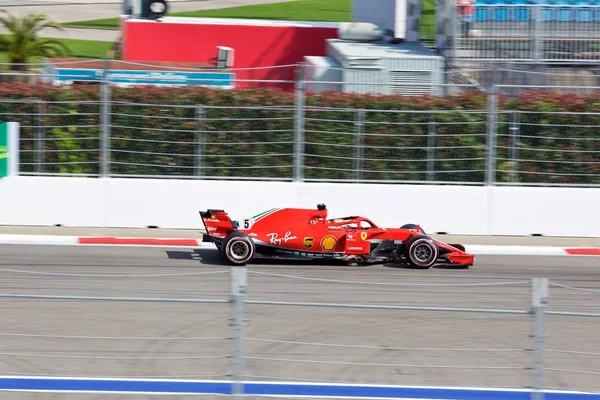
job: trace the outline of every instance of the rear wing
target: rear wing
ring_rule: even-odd
[[[206,235],[210,237],[225,237],[229,233],[238,228],[236,223],[232,221],[224,210],[214,209],[209,209],[206,211],[198,211],[201,217],[206,230]]]

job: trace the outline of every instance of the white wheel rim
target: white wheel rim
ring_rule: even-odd
[[[433,256],[433,250],[430,245],[425,243],[421,243],[413,246],[412,254],[416,261],[420,263],[426,263],[430,261]]]
[[[237,260],[241,260],[245,258],[249,254],[250,250],[250,248],[247,242],[243,241],[234,241],[230,244],[229,248],[229,252],[232,258],[236,259]]]

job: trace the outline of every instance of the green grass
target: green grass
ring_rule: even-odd
[[[69,22],[61,24],[65,27],[84,28],[100,29],[113,30],[118,30],[120,23],[118,18],[106,18],[108,19],[103,19],[80,21]]]
[[[325,21],[329,22],[346,21],[350,21],[352,17],[351,10],[351,0],[299,0],[289,2],[228,8],[224,9],[218,9],[186,12],[177,14],[178,16],[193,17],[236,18],[263,19],[298,20],[303,21]]]
[[[218,18],[240,18],[309,21],[342,22],[351,21],[352,17],[351,5],[353,0],[296,0],[291,2],[245,6],[220,9],[204,10],[170,14],[172,16]],[[428,39],[433,38],[435,31],[435,0],[422,0],[421,34]],[[65,27],[70,27],[104,29],[119,29],[119,22],[117,18],[64,23]]]
[[[70,57],[93,59],[97,59],[106,57],[108,51],[112,49],[113,42],[70,39],[58,39],[67,45],[71,51]],[[39,57],[31,57],[28,62],[35,64],[40,64],[43,60]],[[8,63],[7,57],[6,53],[0,53],[0,63],[4,64]],[[6,35],[0,35],[1,37]]]
[[[82,58],[88,58],[92,59],[103,58],[107,56],[107,52],[111,50],[113,46],[113,42],[105,41],[79,40],[77,39],[61,39],[70,49],[73,57]]]

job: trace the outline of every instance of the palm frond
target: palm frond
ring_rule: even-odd
[[[0,13],[9,14],[5,17],[1,17],[0,15],[0,24],[4,26],[7,30],[11,32],[15,32],[18,28],[18,20],[14,15],[10,14],[5,10],[0,10]]]
[[[69,47],[59,40],[48,38],[38,38],[35,42],[31,42],[31,46],[29,47],[29,51],[30,55],[38,56],[42,56],[49,57],[49,53],[58,54],[58,56],[63,56],[71,54]]]
[[[36,33],[46,28],[51,28],[59,30],[63,30],[62,25],[56,22],[51,21],[47,21],[48,16],[44,14],[31,14],[23,20],[24,24],[24,28],[30,32]]]
[[[50,57],[55,57],[67,55],[71,53],[69,48],[62,41],[50,38],[39,37],[39,33],[43,30],[48,28],[62,30],[62,25],[56,22],[48,20],[48,16],[44,14],[31,13],[24,17],[18,18],[8,13],[4,10],[0,10],[0,25],[4,26],[10,33],[6,36],[0,37],[0,52],[6,52],[13,69],[16,64],[27,63],[28,58],[33,56]]]

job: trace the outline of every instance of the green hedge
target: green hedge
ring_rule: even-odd
[[[135,88],[112,88],[110,124],[111,173],[125,175],[151,175],[274,178],[293,177],[295,123],[294,94],[270,89],[245,89],[226,91],[192,87],[180,88],[139,87]],[[304,177],[312,179],[362,179],[375,180],[484,182],[487,162],[487,96],[479,91],[447,97],[420,96],[416,97],[352,95],[329,93],[308,95],[304,126]],[[550,93],[528,93],[510,99],[500,98],[497,117],[497,181],[508,182],[600,184],[600,137],[595,126],[600,126],[600,97]],[[99,174],[101,123],[100,87],[95,86],[57,87],[16,83],[0,85],[0,111],[4,120],[21,122],[21,169],[26,172],[39,171],[34,154],[36,143],[42,143],[45,150],[43,172]],[[511,128],[513,122],[519,122],[518,137]],[[511,159],[514,154],[522,161],[515,163]],[[518,143],[518,154],[513,149],[513,143]],[[576,114],[551,114],[554,112],[571,112]]]

